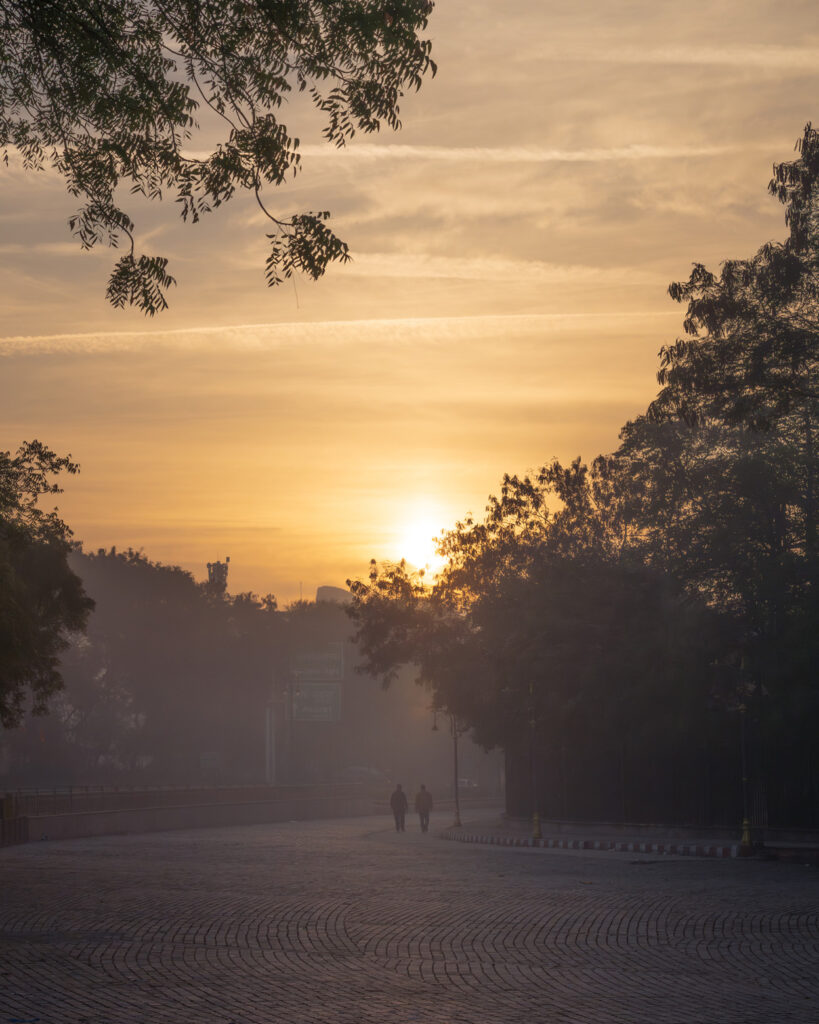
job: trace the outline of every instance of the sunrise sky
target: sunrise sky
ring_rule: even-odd
[[[359,138],[341,153],[321,143],[318,118],[298,100],[287,124],[303,141],[303,174],[268,199],[282,213],[329,208],[355,259],[314,285],[301,280],[273,292],[264,287],[265,224],[250,199],[235,200],[193,228],[176,220],[173,205],[131,209],[144,251],[169,256],[177,282],[168,312],[153,320],[108,308],[103,295],[114,253],[81,253],[66,228],[74,204],[55,175],[27,176],[13,161],[2,173],[0,259],[0,448],[36,437],[81,462],[82,474],[68,483],[59,508],[87,548],[131,546],[204,577],[206,562],[231,556],[230,590],[273,591],[282,603],[365,572],[369,557],[419,559],[418,541],[469,512],[480,513],[504,472],[525,472],[552,458],[591,457],[616,447],[619,427],[654,397],[657,350],[681,332],[681,310],[666,297],[668,282],[687,277],[691,264],[748,256],[765,240],[784,237],[783,210],[766,193],[772,162],[789,158],[806,121],[819,119],[819,18],[815,0],[580,1],[570,5],[534,0],[439,0],[429,28],[440,73],[402,105],[403,131]]]

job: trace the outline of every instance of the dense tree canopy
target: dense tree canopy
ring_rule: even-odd
[[[670,286],[672,298],[687,305],[684,338],[661,350],[660,391],[645,415],[626,425],[612,467],[632,489],[631,512],[648,554],[735,621],[734,644],[742,649],[758,682],[783,694],[808,682],[803,667],[811,644],[808,622],[817,620],[819,577],[816,500],[817,462],[816,430],[819,411],[819,137],[809,124],[798,144],[798,159],[777,166],[769,189],[785,204],[789,234],[783,243],[766,243],[750,259],[725,261],[718,275],[697,264],[688,281]]]
[[[77,473],[78,467],[67,457],[60,457],[38,441],[24,443],[15,453],[0,450],[0,727],[9,728],[20,723],[29,693],[34,713],[44,713],[48,699],[63,686],[59,656],[67,648],[70,634],[83,628],[93,603],[85,594],[81,582],[68,565],[72,533],[55,511],[41,508],[39,502],[44,496],[59,493],[60,488],[53,478],[62,472]]]
[[[404,562],[380,565],[373,560],[367,580],[348,581],[353,600],[346,610],[356,625],[354,637],[362,662],[362,669],[377,678],[386,689],[396,680],[402,667],[410,664],[416,669],[416,681],[431,691],[433,709],[464,717],[474,725],[477,696],[486,665],[478,637],[467,616],[442,598],[441,591],[431,587],[425,582],[423,573],[413,570]]]
[[[61,653],[61,672],[66,686],[49,701],[49,715],[36,722],[26,718],[5,743],[19,776],[37,782],[139,779],[162,783],[209,780],[208,771],[200,768],[201,753],[218,751],[236,781],[256,780],[263,761],[264,730],[259,725],[272,679],[271,659],[276,656],[282,623],[272,598],[258,599],[249,594],[230,596],[215,593],[179,567],[153,562],[136,550],[102,550],[92,553],[73,550],[69,562],[96,604],[85,631]]]
[[[401,664],[415,664],[419,681],[431,689],[435,704],[469,723],[481,744],[515,750],[527,745],[530,725],[535,725],[541,742],[589,728],[592,721],[616,725],[625,719],[646,728],[645,719],[661,705],[682,720],[685,706],[692,698],[704,706],[707,690],[707,662],[712,650],[711,619],[703,603],[689,597],[662,568],[647,566],[633,548],[624,546],[609,494],[578,459],[567,468],[555,461],[531,478],[505,477],[499,497],[491,497],[484,520],[460,523],[441,540],[448,563],[431,585],[403,565],[373,566],[368,581],[353,581],[350,613],[357,625],[357,638],[366,670],[388,684]]]
[[[362,774],[394,771],[406,779],[422,760],[433,779],[448,762],[446,744],[436,744],[426,700],[406,677],[374,698],[371,682],[355,674],[356,652],[349,642],[350,624],[341,605],[326,601],[299,601],[279,611],[271,595],[231,594],[197,581],[181,568],[154,562],[137,550],[100,550],[94,553],[72,550],[70,563],[97,604],[83,635],[74,637],[60,660],[65,687],[49,701],[49,714],[35,719],[26,715],[18,728],[0,733],[0,786],[258,784],[275,778],[278,783],[362,781]],[[294,714],[305,686],[321,693],[326,685],[339,686],[338,721],[317,720]],[[325,671],[331,661],[334,680],[310,678],[310,665]]]
[[[435,72],[428,41],[420,39],[433,5],[429,0],[85,0],[0,0],[0,150],[17,149],[27,169],[56,168],[81,204],[69,225],[83,247],[127,245],[111,276],[106,297],[115,306],[136,305],[150,315],[167,307],[166,290],[174,283],[164,257],[139,254],[135,244],[135,225],[117,195],[124,188],[153,200],[172,195],[183,218],[194,222],[241,190],[252,192],[272,225],[266,275],[271,286],[299,271],[318,279],[332,260],[347,260],[347,246],[327,227],[328,211],[280,215],[270,211],[262,189],[281,184],[300,168],[299,141],[281,119],[281,109],[292,91],[305,91],[326,119],[326,140],[341,147],[356,132],[400,127],[399,102],[406,89],[418,89],[426,72]],[[223,138],[208,156],[195,152],[201,115],[223,126]]]

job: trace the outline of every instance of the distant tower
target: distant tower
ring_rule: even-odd
[[[217,594],[222,595],[226,592],[228,572],[230,557],[228,556],[223,563],[218,561],[211,563],[207,563],[208,579],[210,588]]]

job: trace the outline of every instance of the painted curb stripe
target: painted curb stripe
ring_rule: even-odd
[[[537,839],[492,835],[488,836],[448,832],[443,833],[444,839],[476,844],[549,849],[594,850],[621,852],[655,853],[665,855],[729,858],[739,858],[739,845],[709,846],[694,844],[669,844],[654,842],[624,842],[610,841],[548,838]]]

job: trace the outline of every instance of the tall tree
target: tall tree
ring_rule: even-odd
[[[110,277],[107,296],[113,306],[135,305],[151,316],[167,307],[166,292],[173,283],[165,258],[137,253],[134,222],[116,198],[121,185],[152,200],[173,194],[183,219],[194,222],[244,189],[254,195],[271,225],[265,276],[272,287],[297,271],[318,279],[330,261],[348,259],[347,246],[327,227],[328,211],[278,215],[269,209],[262,189],[282,184],[300,165],[299,142],[281,119],[281,108],[291,93],[304,91],[326,119],[325,138],[340,147],[357,132],[400,127],[399,104],[406,89],[418,89],[426,72],[435,72],[429,42],[420,38],[433,5],[429,0],[89,0],[0,0],[0,150],[17,149],[29,170],[50,165],[64,177],[70,193],[82,202],[69,224],[82,247],[127,244]],[[224,137],[207,157],[194,152],[201,111],[224,127]]]
[[[819,136],[809,123],[797,145],[799,158],[776,166],[769,190],[785,204],[789,235],[783,243],[766,243],[750,259],[725,261],[719,276],[696,263],[688,281],[670,285],[671,298],[688,305],[684,325],[687,337],[661,349],[660,392],[647,413],[654,421],[675,418],[692,425],[714,422],[774,433],[788,444],[797,457],[794,481],[799,486],[798,502],[788,502],[788,529],[813,574],[817,558],[817,420],[819,416]]]
[[[622,471],[641,491],[636,506],[649,548],[681,577],[707,595],[712,604],[737,617],[743,649],[758,680],[783,691],[808,681],[803,668],[816,654],[810,625],[819,611],[819,548],[817,544],[817,478],[819,471],[816,431],[819,414],[819,136],[809,124],[797,145],[798,159],[776,166],[769,190],[785,205],[789,235],[783,242],[763,245],[750,259],[725,261],[718,275],[697,264],[688,281],[670,286],[671,297],[688,305],[684,325],[687,336],[660,350],[659,393],[646,414],[625,426],[618,454]]]
[[[54,478],[61,473],[75,474],[79,468],[67,457],[60,457],[37,440],[22,444],[16,453],[0,451],[0,725],[6,729],[20,724],[29,695],[34,714],[44,714],[49,698],[63,687],[58,656],[67,648],[72,633],[83,629],[93,602],[86,596],[81,583],[67,563],[71,547],[71,531],[54,510],[41,509],[39,500],[62,490]]]
[[[768,797],[772,822],[815,824],[819,811],[813,750],[819,700],[814,667],[819,657],[815,625],[819,616],[819,546],[817,542],[817,479],[819,475],[816,429],[819,406],[819,136],[809,124],[797,144],[797,159],[776,166],[769,190],[785,205],[788,234],[784,241],[767,243],[748,259],[726,261],[716,273],[697,263],[687,281],[670,285],[670,296],[686,305],[685,337],[660,350],[659,393],[646,414],[624,425],[618,452],[594,465],[625,499],[632,542],[646,560],[671,572],[691,594],[702,596],[721,619],[720,647],[712,667],[715,696],[723,707],[747,707],[756,733],[756,782],[765,779],[757,794],[760,808]]]

